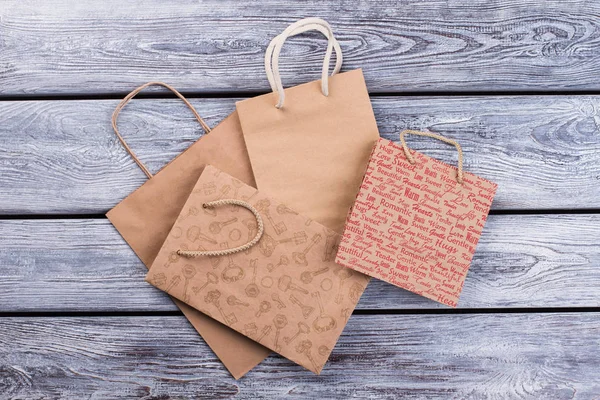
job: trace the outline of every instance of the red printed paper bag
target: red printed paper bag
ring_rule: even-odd
[[[380,139],[374,148],[356,201],[347,218],[347,222],[336,259],[337,263],[411,291],[449,306],[456,307],[467,273],[497,188],[496,184],[475,175],[462,172],[462,149],[458,143],[432,133],[409,131],[400,133],[401,147],[386,139]],[[404,139],[404,133],[432,137],[456,146],[459,154],[458,168],[422,154],[408,149]]]

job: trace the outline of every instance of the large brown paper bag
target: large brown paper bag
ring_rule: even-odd
[[[291,24],[280,36],[276,37],[267,51],[265,63],[269,80],[276,90],[272,93],[241,101],[236,105],[258,189],[288,204],[292,208],[337,232],[342,233],[347,213],[353,202],[360,185],[371,151],[379,136],[367,89],[360,69],[328,77],[329,61],[333,47],[338,54],[339,49],[328,24],[322,20],[311,18]],[[297,31],[299,27],[317,25],[326,27],[329,42],[321,80],[283,90],[278,68],[278,59],[281,47],[291,32]]]
[[[189,102],[173,88],[161,82],[150,82],[136,89],[123,99],[113,114],[113,126],[118,137],[137,163],[150,179],[144,184],[107,213],[107,217],[146,266],[150,267],[206,164],[216,165],[241,181],[251,186],[255,185],[236,112],[230,115],[211,131],[202,120]],[[125,104],[139,92],[150,85],[164,86],[172,91],[186,103],[208,134],[204,136],[153,176],[134,154],[124,141],[118,131],[116,121],[118,114]],[[234,377],[238,379],[259,363],[269,354],[269,350],[264,347],[175,299],[177,305]]]
[[[340,235],[294,210],[264,193],[245,184],[212,166],[206,166],[145,279],[164,291],[308,369],[318,374],[327,360],[369,280],[367,276],[336,264],[334,259]],[[240,189],[232,193],[234,186]]]

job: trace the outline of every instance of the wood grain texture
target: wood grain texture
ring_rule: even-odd
[[[176,311],[175,307],[167,296],[144,281],[146,269],[107,220],[0,220],[0,312],[44,312],[63,311],[78,312],[101,311]],[[485,227],[459,303],[459,308],[566,307],[600,307],[600,293],[596,288],[600,287],[600,215],[492,216]],[[362,310],[403,309],[449,309],[439,304],[380,281],[372,280],[357,307]]]
[[[45,318],[4,318],[0,327],[0,399],[69,398],[219,399],[234,398],[246,399],[301,398],[463,399],[597,399],[600,391],[597,368],[600,362],[600,314],[565,313],[561,314],[501,315],[401,315],[353,316],[320,377],[279,356],[272,355],[240,381],[234,382],[183,317]]]
[[[461,97],[437,98],[375,97],[373,105],[382,136],[397,141],[397,134],[404,128],[429,129],[458,140],[465,149],[465,169],[497,182],[499,189],[493,205],[493,209],[567,209],[600,208],[600,96],[503,96],[499,97]],[[0,214],[60,214],[105,213],[147,179],[118,142],[110,125],[110,116],[118,100],[87,101],[30,101],[0,102]],[[186,148],[203,133],[187,108],[176,100],[145,99],[132,102],[121,114],[119,122],[120,130],[136,153],[155,172]],[[234,109],[235,99],[194,99],[193,103],[211,126],[215,126]],[[435,140],[410,137],[409,146],[450,163],[456,163],[455,149]]]
[[[320,16],[331,23],[344,51],[344,69],[364,68],[371,92],[546,90],[596,90],[600,88],[597,72],[600,68],[600,2],[549,0],[535,4],[525,0],[488,0],[358,1],[311,0],[300,2],[282,0],[258,1],[217,0],[165,2],[160,0],[128,1],[59,0],[48,4],[19,0],[5,0],[0,10],[0,54],[0,93],[6,95],[108,93],[126,93],[132,86],[151,80],[163,80],[189,92],[242,92],[268,89],[263,67],[264,52],[270,40],[290,23],[306,16]],[[317,78],[325,46],[324,39],[314,37],[293,39],[294,45],[285,46],[282,65],[285,84],[291,85]]]

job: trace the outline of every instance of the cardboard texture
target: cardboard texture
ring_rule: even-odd
[[[379,134],[361,69],[331,76],[329,82],[329,93],[327,97],[322,94],[320,80],[285,89],[286,98],[284,108],[276,109],[278,93],[272,93],[241,101],[236,104],[258,189],[281,200],[300,213],[339,233],[343,231],[345,219],[357,193],[370,154]]]
[[[409,164],[402,147],[381,138],[374,149],[356,201],[348,217],[346,226],[336,259],[338,263],[452,307],[456,307],[467,273],[498,185],[470,173],[464,173],[464,184],[457,184],[457,168],[412,150],[416,163]]]
[[[217,166],[246,184],[251,185],[255,184],[237,116],[235,112],[224,120],[208,134],[204,136],[165,167],[158,173],[107,213],[107,217],[146,266],[150,266],[154,260],[206,164],[212,164]],[[175,301],[187,318],[236,379],[242,376],[268,356],[269,350],[181,302]],[[232,192],[237,191],[238,187],[232,187]]]
[[[207,166],[204,170],[152,266],[147,277],[147,281],[197,309],[310,370],[316,373],[321,371],[369,280],[367,276],[336,264],[334,260],[339,238],[338,234],[281,203],[212,166]],[[258,224],[253,214],[245,208],[229,205],[209,209],[203,208],[203,204],[211,201],[230,198],[246,201],[255,207],[264,221],[264,234],[256,245],[245,251],[226,256],[188,258],[177,254],[177,250],[213,250],[233,248],[248,242],[256,236]]]

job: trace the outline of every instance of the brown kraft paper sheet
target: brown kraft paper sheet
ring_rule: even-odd
[[[211,164],[217,166],[246,184],[255,185],[237,114],[233,112],[208,134],[204,136],[166,166],[158,173],[107,213],[107,217],[145,265],[149,268],[154,260],[206,164]],[[209,317],[179,301],[175,300],[176,304],[233,376],[238,379],[267,357],[270,351],[264,347]]]
[[[338,234],[266,195],[211,166],[206,166],[149,272],[147,278],[150,283],[291,360],[316,373],[320,373],[369,280],[367,276],[336,264],[334,260],[339,238]],[[249,242],[258,233],[258,223],[253,214],[245,208],[228,205],[212,208],[203,208],[204,203],[224,199],[236,199],[246,201],[257,210],[264,222],[264,234],[258,243],[247,250],[226,256],[201,256],[190,258],[177,254],[177,250],[202,251],[234,248]]]

